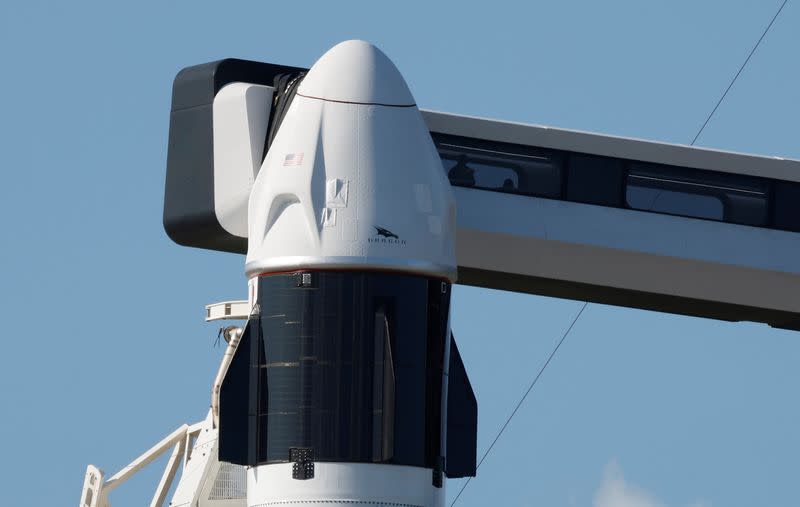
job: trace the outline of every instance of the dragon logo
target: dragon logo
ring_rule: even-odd
[[[376,235],[379,236],[384,237],[388,239],[392,239],[393,238],[399,240],[399,236],[395,234],[387,229],[382,227],[375,226],[373,227],[377,230]]]
[[[375,235],[366,239],[370,243],[376,243],[388,245],[406,245],[406,240],[402,239],[396,234],[386,228],[377,226],[372,226],[376,231]]]

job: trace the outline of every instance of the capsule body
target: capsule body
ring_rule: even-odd
[[[447,447],[448,377],[451,340],[449,314],[451,283],[455,281],[455,200],[429,132],[402,77],[387,57],[373,46],[361,41],[348,41],[333,48],[314,65],[297,89],[255,180],[248,207],[248,250],[246,264],[253,310],[220,392],[220,460],[248,465],[248,505],[399,505],[435,507],[442,504]]]

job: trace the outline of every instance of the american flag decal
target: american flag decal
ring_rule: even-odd
[[[298,166],[302,164],[304,155],[301,151],[301,153],[291,153],[286,155],[283,162],[283,166]]]

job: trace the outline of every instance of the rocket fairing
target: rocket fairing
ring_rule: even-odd
[[[251,506],[291,502],[345,506],[354,504],[440,506],[444,499],[443,477],[474,475],[476,403],[449,328],[450,291],[456,276],[454,197],[431,137],[405,81],[390,60],[378,49],[362,40],[343,42],[326,53],[300,81],[252,185],[248,207],[248,245],[245,269],[249,279],[252,313],[220,391],[220,460],[248,466],[247,504]]]

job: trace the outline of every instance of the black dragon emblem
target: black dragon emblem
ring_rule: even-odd
[[[395,234],[387,229],[383,228],[384,227],[372,226],[376,229],[378,237],[379,236],[381,236],[389,239],[393,238],[399,240],[399,236]]]

